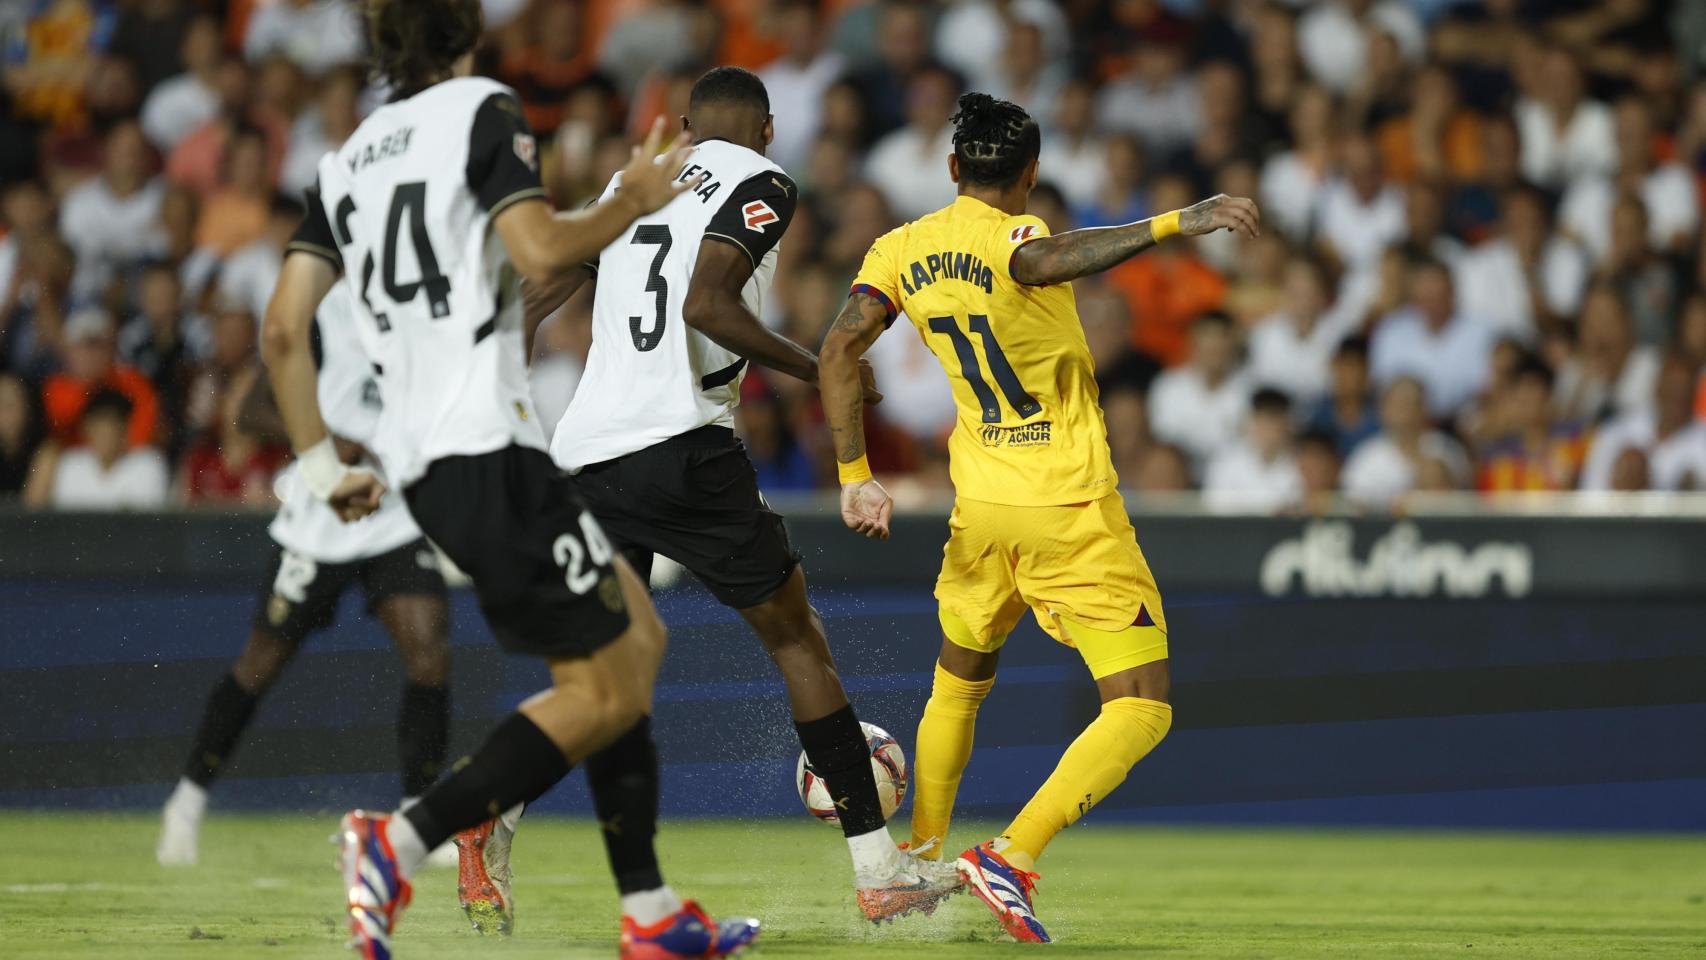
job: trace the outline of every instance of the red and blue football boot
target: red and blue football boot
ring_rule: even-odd
[[[401,875],[387,834],[391,816],[354,810],[342,819],[337,837],[341,847],[341,864],[349,917],[350,946],[366,960],[388,960],[392,957],[390,938],[400,918],[401,911],[412,899],[412,887]]]
[[[1051,938],[1035,915],[1031,898],[1038,875],[1013,866],[995,849],[992,840],[967,850],[955,863],[972,892],[987,905],[1007,932],[1020,942],[1049,943]]]
[[[623,916],[619,955],[620,960],[678,960],[682,958],[712,958],[730,956],[741,952],[756,939],[760,931],[760,921],[752,918],[728,920],[719,925],[711,919],[695,901],[687,900],[678,911],[650,925],[641,925],[628,916]]]

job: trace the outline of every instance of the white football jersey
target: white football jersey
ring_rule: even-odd
[[[387,492],[376,512],[356,522],[344,523],[297,478],[294,464],[276,478],[274,488],[282,503],[269,529],[270,536],[284,548],[322,563],[343,563],[375,557],[421,537],[399,491]],[[339,280],[321,304],[316,319],[317,396],[324,420],[331,433],[370,447],[376,437],[382,406],[380,390],[372,366],[359,343],[355,308],[347,282]]]
[[[731,425],[747,361],[684,324],[682,311],[703,239],[731,243],[746,253],[755,270],[743,289],[744,304],[758,315],[775,270],[776,245],[790,223],[796,199],[796,186],[780,168],[759,153],[720,139],[700,142],[678,179],[698,183],[657,212],[640,219],[602,252],[595,265],[597,282],[593,312],[593,339],[584,375],[551,441],[554,462],[570,471],[628,454],[708,424]],[[619,187],[620,174],[609,183],[601,199],[610,197]]]
[[[500,239],[490,229],[491,220],[512,204],[545,196],[537,172],[537,147],[510,88],[486,78],[448,80],[373,111],[337,151],[321,159],[317,189],[310,194],[310,214],[291,247],[331,258],[343,268],[354,296],[357,334],[378,375],[383,408],[372,446],[392,486],[401,490],[419,478],[433,461],[449,456],[482,454],[515,444],[543,450],[547,445],[528,393],[518,281]]]

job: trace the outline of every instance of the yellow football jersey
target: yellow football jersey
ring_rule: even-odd
[[[1046,506],[1092,501],[1114,490],[1118,482],[1111,461],[1091,357],[1077,313],[1071,284],[1032,286],[1019,283],[1009,274],[1012,255],[1022,244],[1047,235],[1047,227],[1034,215],[1011,216],[975,198],[961,196],[951,205],[879,237],[867,255],[852,289],[884,300],[892,316],[904,311],[947,372],[959,414],[949,444],[951,476],[959,496],[1003,505]]]

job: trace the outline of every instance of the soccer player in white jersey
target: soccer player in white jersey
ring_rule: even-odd
[[[291,469],[278,478],[282,504],[268,531],[279,546],[244,649],[212,689],[179,783],[164,807],[156,859],[165,866],[197,863],[199,833],[210,785],[233,753],[258,704],[309,635],[332,626],[342,595],[359,581],[370,613],[381,622],[402,657],[406,678],[398,714],[397,737],[405,805],[424,792],[439,775],[448,747],[450,717],[448,615],[445,583],[435,554],[398,497],[383,498],[377,512],[356,523],[344,524],[325,503],[315,498]],[[378,384],[356,338],[353,304],[346,284],[339,282],[321,304],[315,327],[319,407],[346,463],[366,463],[366,445],[372,443],[380,409]],[[275,434],[282,432],[265,378],[259,378],[244,406],[244,425]]]
[[[672,179],[691,151],[679,147],[654,163],[661,123],[626,168],[623,194],[582,212],[552,216],[539,183],[536,145],[511,90],[469,75],[482,26],[480,0],[369,0],[366,11],[375,67],[396,93],[321,163],[308,215],[289,249],[265,320],[263,351],[304,484],[348,521],[360,518],[400,491],[420,529],[472,580],[485,617],[502,647],[546,659],[553,683],[495,728],[481,748],[405,810],[389,815],[351,811],[339,828],[352,945],[370,960],[390,957],[393,926],[412,895],[408,878],[432,850],[462,830],[543,794],[579,763],[600,755],[625,778],[624,818],[649,823],[658,804],[655,748],[644,724],[666,635],[641,581],[612,548],[566,477],[551,463],[527,388],[518,275],[542,284],[554,281],[681,192]],[[315,309],[342,272],[356,297],[355,327],[379,382],[384,407],[373,445],[384,476],[340,462],[318,408],[308,332]],[[756,920],[719,925],[664,884],[649,839],[622,847],[612,872],[648,880],[622,897],[621,956],[638,959],[727,955],[757,935]]]
[[[529,292],[529,319],[545,315],[590,279],[594,281],[593,340],[585,373],[552,441],[553,459],[576,476],[577,487],[617,546],[643,576],[659,553],[682,564],[751,625],[785,679],[796,728],[809,762],[830,788],[853,859],[858,907],[873,922],[927,909],[962,886],[952,866],[924,861],[899,850],[887,832],[865,736],[836,672],[820,617],[808,602],[803,573],[781,517],[769,509],[759,492],[753,465],[730,427],[748,360],[815,385],[816,354],[766,329],[757,317],[775,269],[776,245],[789,225],[798,195],[794,182],[763,153],[774,135],[767,91],[758,76],[737,67],[720,67],[703,74],[691,91],[686,125],[696,139],[696,152],[677,179],[689,189],[661,210],[641,218],[596,258],[548,290]],[[623,172],[604,191],[604,202],[628,188]],[[867,400],[880,399],[865,367]]]

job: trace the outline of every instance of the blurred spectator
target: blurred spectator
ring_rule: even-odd
[[[1312,408],[1329,390],[1328,366],[1341,341],[1354,330],[1355,318],[1346,311],[1334,310],[1319,264],[1307,255],[1297,253],[1285,263],[1284,290],[1281,310],[1260,320],[1249,335],[1249,367],[1252,380],[1260,386],[1280,389],[1300,409]]]
[[[300,198],[317,179],[319,161],[328,152],[338,149],[360,123],[359,101],[363,86],[362,74],[352,68],[342,68],[330,72],[321,79],[315,102],[301,113],[291,128],[290,143],[283,160],[280,175],[279,189],[292,198]]]
[[[875,12],[878,20],[876,51],[879,61],[860,65],[849,78],[862,106],[867,134],[872,142],[906,123],[911,112],[910,91],[917,74],[929,65],[929,14],[927,5],[899,0],[880,0],[867,6]]]
[[[1588,98],[1579,65],[1572,52],[1557,46],[1541,53],[1533,88],[1524,90],[1514,109],[1521,141],[1521,170],[1527,179],[1546,188],[1561,188],[1577,177],[1611,174],[1617,165],[1615,126],[1610,109],[1602,102]]]
[[[129,400],[127,438],[131,446],[142,446],[153,442],[158,425],[158,402],[153,387],[140,372],[116,360],[115,330],[112,318],[101,308],[86,308],[69,317],[64,324],[63,336],[64,370],[46,378],[42,388],[43,407],[48,429],[56,440],[66,443],[76,443],[83,408],[98,391],[109,390],[120,394]]]
[[[1133,318],[1132,341],[1135,347],[1169,367],[1184,361],[1188,347],[1188,333],[1194,321],[1208,312],[1221,310],[1226,297],[1226,281],[1199,257],[1194,241],[1175,237],[1144,256],[1128,260],[1108,272],[1106,280],[1125,296]],[[1154,208],[1161,210],[1179,209],[1191,203],[1191,185],[1178,176],[1158,179],[1154,192]]]
[[[0,372],[0,502],[15,498],[24,490],[36,452],[42,441],[42,423],[34,397],[28,386],[17,376]]]
[[[168,466],[160,451],[148,446],[126,445],[127,421],[135,422],[131,400],[123,393],[102,388],[94,393],[79,412],[79,432],[85,444],[39,458],[29,496],[34,506],[49,505],[57,509],[81,510],[158,509],[166,504],[168,489]]]
[[[1575,242],[1551,231],[1543,195],[1531,187],[1519,187],[1504,193],[1497,233],[1462,256],[1455,264],[1454,277],[1460,303],[1467,314],[1485,319],[1499,335],[1534,343],[1540,332],[1576,314],[1589,273],[1585,254]]]
[[[1373,398],[1369,369],[1367,341],[1360,337],[1350,337],[1338,344],[1330,364],[1328,395],[1319,400],[1305,421],[1307,432],[1319,433],[1333,439],[1341,455],[1347,455],[1364,440],[1379,431],[1379,420]]]
[[[953,203],[957,190],[947,175],[947,158],[953,151],[951,118],[959,91],[958,79],[945,69],[930,66],[918,72],[906,91],[907,123],[873,145],[865,171],[896,215],[903,219],[914,219]]]
[[[1322,189],[1317,216],[1318,237],[1323,245],[1348,271],[1359,272],[1371,268],[1385,248],[1403,238],[1406,231],[1406,208],[1404,191],[1395,184],[1385,182],[1373,144],[1364,134],[1354,133],[1341,139],[1337,148],[1340,173]]]
[[[71,300],[70,288],[75,259],[69,248],[54,235],[20,239],[11,285],[0,319],[0,360],[5,367],[31,378],[38,378],[57,366],[66,306]]]
[[[145,258],[160,252],[164,241],[158,225],[164,186],[151,172],[152,159],[140,126],[133,122],[123,122],[112,129],[105,141],[102,173],[71,190],[64,198],[59,224],[60,232],[77,257],[77,269],[73,285],[78,296],[93,296],[123,270]]]
[[[1579,424],[1557,422],[1552,395],[1554,380],[1553,372],[1535,357],[1527,357],[1516,370],[1506,415],[1512,431],[1492,444],[1485,455],[1477,482],[1480,489],[1491,492],[1573,490],[1587,450],[1588,434]]]
[[[1565,192],[1558,215],[1561,226],[1587,247],[1597,261],[1603,261],[1611,254],[1612,216],[1619,195],[1638,195],[1648,219],[1648,235],[1652,248],[1669,254],[1684,250],[1700,225],[1700,203],[1694,177],[1682,163],[1660,160],[1649,105],[1632,95],[1619,101],[1615,113],[1617,165],[1613,174],[1588,173],[1575,179]]]
[[[1342,461],[1340,449],[1334,437],[1321,431],[1308,430],[1297,439],[1295,458],[1302,487],[1300,506],[1311,512],[1318,512],[1327,508],[1339,488]]]
[[[1059,95],[1057,108],[1052,115],[1035,115],[1043,127],[1041,153],[1039,159],[1039,177],[1058,186],[1072,207],[1077,208],[1098,203],[1107,174],[1106,167],[1110,158],[1106,142],[1094,122],[1094,87],[1086,80],[1078,79],[1065,84]]]
[[[1662,360],[1650,409],[1627,413],[1603,427],[1595,437],[1582,472],[1581,489],[1592,491],[1633,488],[1628,481],[1619,482],[1618,475],[1629,476],[1644,467],[1648,487],[1659,490],[1706,490],[1706,425],[1693,418],[1695,372],[1682,357],[1672,353]],[[1623,460],[1631,452],[1639,453],[1644,463]]]
[[[1185,150],[1195,139],[1202,119],[1196,83],[1186,71],[1183,46],[1147,36],[1140,41],[1131,72],[1109,83],[1100,94],[1097,111],[1098,120],[1105,129],[1136,136],[1153,156],[1166,157]]]
[[[221,60],[219,26],[211,16],[200,16],[190,22],[182,37],[182,72],[154,86],[143,105],[141,116],[142,128],[157,150],[168,153],[191,132],[214,117],[219,111],[218,73]]]
[[[1250,404],[1250,415],[1243,439],[1223,448],[1208,461],[1202,485],[1206,500],[1212,509],[1271,513],[1302,503],[1303,478],[1295,458],[1292,432],[1291,403],[1285,394],[1272,388],[1261,388],[1253,394]]]
[[[179,51],[198,14],[187,0],[139,0],[128,4],[121,4],[113,35],[106,51],[113,56],[134,63],[138,82],[144,90],[156,87],[187,67]]]
[[[1489,324],[1458,312],[1455,302],[1451,274],[1442,263],[1429,259],[1416,259],[1409,271],[1410,303],[1406,307],[1382,319],[1373,336],[1370,347],[1371,369],[1375,383],[1383,388],[1402,378],[1415,378],[1425,386],[1430,413],[1437,418],[1446,418],[1475,397],[1489,379],[1489,354],[1496,339]]]
[[[198,438],[186,452],[181,481],[181,499],[188,504],[239,504],[266,506],[273,503],[273,477],[290,457],[289,449],[282,445],[262,442],[240,430],[238,420],[247,394],[262,373],[258,367],[250,367],[231,379],[225,386],[219,398],[217,419],[213,428]]]
[[[1331,131],[1333,104],[1330,94],[1317,85],[1303,87],[1290,106],[1287,117],[1290,134],[1290,148],[1270,155],[1262,167],[1259,199],[1265,228],[1270,226],[1298,242],[1307,241],[1315,227],[1317,204],[1332,169],[1335,151]]]
[[[604,37],[598,60],[600,70],[613,78],[622,94],[633,95],[647,74],[653,71],[667,71],[686,67],[697,53],[695,12],[685,0],[655,0],[620,20]]]
[[[742,382],[741,403],[737,410],[738,427],[758,478],[759,486],[766,490],[810,490],[818,485],[818,477],[810,458],[789,429],[776,394],[764,380],[763,373],[756,371]]]
[[[1600,274],[1616,286],[1632,317],[1637,341],[1648,346],[1661,346],[1670,339],[1675,314],[1681,297],[1680,279],[1673,263],[1654,248],[1649,239],[1647,210],[1639,197],[1632,194],[1621,198],[1614,207],[1611,224],[1611,246]]]
[[[338,65],[361,60],[365,50],[365,30],[355,4],[345,0],[277,0],[257,8],[250,17],[243,43],[244,56],[253,64],[275,55],[287,58],[309,74],[317,76]]]
[[[560,125],[568,96],[595,70],[593,53],[585,47],[582,29],[583,11],[577,0],[543,0],[531,10],[532,28],[528,33],[529,42],[505,54],[496,68],[498,78],[513,88],[522,104],[527,121],[534,132],[544,137]]]
[[[1101,184],[1085,202],[1075,206],[1072,213],[1075,224],[1085,227],[1117,225],[1144,219],[1150,214],[1150,205],[1143,189],[1144,170],[1142,148],[1135,139],[1126,135],[1116,135],[1098,143],[1105,144],[1105,153],[1099,165],[1101,170],[1090,182]]]
[[[1384,172],[1392,179],[1405,182],[1418,177],[1445,180],[1472,180],[1482,172],[1485,135],[1483,119],[1472,109],[1461,104],[1455,79],[1447,68],[1433,64],[1420,70],[1414,81],[1409,106],[1405,112],[1385,118],[1374,127],[1375,139]]]
[[[27,8],[27,18],[7,54],[6,85],[14,94],[13,108],[22,116],[55,124],[76,121],[82,114],[86,83],[99,62],[96,56],[108,45],[115,22],[115,12],[109,4],[85,0],[38,0],[34,5],[14,2],[6,5]]]
[[[1344,466],[1342,479],[1346,495],[1354,501],[1371,506],[1389,506],[1404,493],[1418,488],[1429,471],[1428,464],[1443,465],[1460,476],[1467,471],[1467,460],[1461,447],[1453,439],[1428,427],[1428,398],[1422,381],[1403,376],[1386,386],[1381,401],[1381,431],[1355,447]]]
[[[229,140],[221,185],[207,196],[202,206],[196,233],[196,245],[221,256],[229,255],[264,235],[267,229],[269,204],[272,190],[268,167],[266,135],[256,127],[239,126]]]
[[[1007,23],[1005,48],[972,67],[953,60],[947,62],[972,78],[975,87],[996,97],[1017,103],[1036,118],[1055,116],[1061,94],[1069,78],[1069,70],[1049,55],[1046,22],[1050,15],[1060,16],[1051,5],[1041,0],[1023,0],[1013,6],[1013,16]],[[937,35],[945,39],[952,38],[953,49],[971,50],[950,32],[953,14],[949,13]],[[955,10],[981,7],[999,18],[995,3],[985,2],[957,4]]]
[[[1405,59],[1418,60],[1424,51],[1425,35],[1421,24],[1412,10],[1399,0],[1318,0],[1300,19],[1297,29],[1299,47],[1303,60],[1314,79],[1338,93],[1349,93],[1364,74],[1370,40],[1376,32],[1391,35]]]
[[[816,4],[807,0],[784,0],[776,13],[778,34],[783,46],[783,54],[758,72],[769,93],[776,134],[766,154],[786,170],[797,171],[804,166],[820,131],[824,98],[830,87],[843,73],[844,63],[839,53],[825,48],[822,23]]]
[[[258,322],[264,315],[282,265],[285,249],[303,217],[304,208],[300,203],[282,195],[275,195],[268,206],[265,229],[261,236],[241,247],[223,261],[218,279],[218,295],[224,305],[245,311]]]
[[[135,368],[151,382],[159,402],[165,440],[170,450],[177,450],[177,431],[184,422],[184,400],[194,377],[196,363],[211,351],[211,334],[204,318],[185,309],[178,272],[167,262],[149,265],[140,276],[137,312],[120,328],[117,341],[120,360]]]
[[[1617,287],[1602,282],[1595,285],[1585,298],[1579,323],[1577,351],[1559,372],[1556,396],[1561,417],[1594,423],[1628,413],[1648,410],[1661,363],[1657,348],[1636,344],[1633,320]]]
[[[1176,493],[1192,490],[1192,480],[1188,455],[1176,445],[1159,443],[1148,447],[1140,462],[1134,481],[1135,488],[1144,493]]]
[[[1231,321],[1222,313],[1207,313],[1191,324],[1188,362],[1159,374],[1152,386],[1149,399],[1151,429],[1157,439],[1174,444],[1189,453],[1196,465],[1203,463],[1236,440],[1246,418],[1252,390],[1247,373],[1237,365],[1237,346]]]

